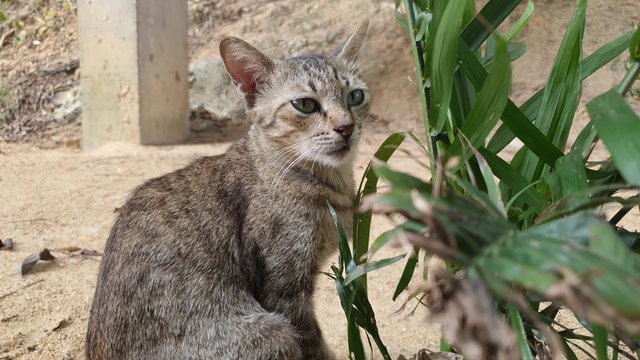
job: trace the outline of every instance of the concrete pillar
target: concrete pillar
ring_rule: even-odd
[[[187,0],[78,0],[82,100],[83,114],[83,147],[89,151],[109,141],[121,141],[145,144],[164,144],[179,143],[187,137],[189,131],[188,118],[189,106],[188,95]]]

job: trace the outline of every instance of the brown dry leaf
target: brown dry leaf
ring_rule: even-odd
[[[71,321],[67,319],[63,319],[51,330],[53,331],[57,331],[67,327],[71,324]]]
[[[99,251],[86,249],[82,249],[80,253],[81,255],[90,256],[101,256],[104,254],[100,252]]]
[[[397,360],[464,360],[463,356],[455,353],[447,352],[431,352],[425,349],[421,349],[417,354],[407,358],[405,356],[401,355],[398,356]]]
[[[25,258],[21,266],[21,275],[23,276],[32,270],[32,269],[39,260],[50,261],[56,258],[50,253],[49,249],[45,248],[38,252],[30,255]]]
[[[77,252],[82,250],[82,248],[75,246],[66,246],[68,247],[63,247],[56,250],[62,251],[69,252]]]
[[[486,359],[507,360],[520,358],[515,334],[496,310],[492,300],[486,289],[478,282],[472,283],[468,278],[450,274],[441,266],[433,266],[433,258],[429,265],[429,275],[427,282],[428,307],[430,311],[429,320],[440,324],[445,337],[469,360],[482,360]]]

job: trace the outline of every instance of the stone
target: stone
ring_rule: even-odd
[[[246,117],[244,104],[225,68],[221,59],[206,58],[194,63],[190,66],[190,127],[193,132],[231,132],[236,137],[239,128],[247,128],[249,123]]]
[[[81,112],[80,90],[79,86],[75,86],[69,89],[55,93],[51,101],[55,107],[52,112],[52,116],[53,120],[59,123],[68,123],[75,120],[80,116]]]

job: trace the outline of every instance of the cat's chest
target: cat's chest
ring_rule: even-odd
[[[246,230],[248,235],[257,240],[260,246],[267,250],[272,250],[283,254],[290,253],[308,254],[315,258],[322,260],[337,248],[339,239],[337,227],[331,216],[326,200],[315,198],[303,198],[305,197],[283,199],[265,198],[256,199],[251,205],[247,215]],[[353,218],[352,207],[335,206],[340,221],[345,229],[346,234],[350,236]]]

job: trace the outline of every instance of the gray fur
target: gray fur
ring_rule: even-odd
[[[332,57],[304,56],[282,60],[271,60],[239,39],[227,38],[221,43],[221,52],[226,65],[246,102],[253,124],[247,135],[222,155],[200,159],[180,170],[148,181],[136,189],[121,210],[106,244],[87,332],[86,359],[333,359],[334,355],[324,341],[313,311],[312,296],[319,267],[337,247],[337,234],[326,205],[327,200],[337,209],[343,224],[348,227],[352,221],[354,194],[352,162],[362,123],[367,114],[369,95],[353,61],[366,31],[366,23]],[[312,114],[302,114],[291,105],[291,100],[304,97],[316,98],[322,110]],[[349,108],[344,101],[353,88],[365,91],[365,103]],[[355,124],[354,134],[347,140],[334,129]]]

